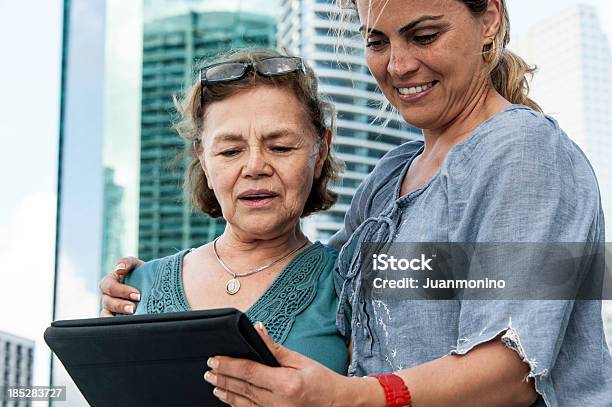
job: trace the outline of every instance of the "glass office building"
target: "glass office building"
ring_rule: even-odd
[[[60,124],[58,170],[55,271],[53,320],[94,317],[99,313],[98,285],[101,265],[103,209],[104,171],[102,156],[104,117],[105,39],[106,21],[106,2],[101,0],[72,0],[64,2],[64,16],[61,76]],[[57,386],[66,386],[66,397],[70,406],[86,406],[87,404],[57,358],[53,357],[51,362],[50,383]]]
[[[113,269],[114,265],[114,260],[122,257],[124,248],[123,237],[125,233],[124,220],[121,204],[124,198],[124,188],[117,184],[115,180],[115,171],[111,168],[104,168],[104,188],[103,192],[104,196],[103,221],[102,228],[102,272]]]
[[[333,102],[337,111],[337,132],[334,145],[337,156],[344,161],[346,167],[340,184],[335,187],[340,196],[338,203],[327,212],[313,215],[304,221],[304,230],[311,239],[326,240],[342,227],[345,214],[358,186],[385,153],[404,142],[421,138],[421,132],[407,125],[400,116],[384,106],[385,99],[367,68],[363,53],[363,41],[356,24],[347,22],[342,24],[345,33],[339,41],[336,34],[341,25],[338,8],[333,0],[280,0],[278,23],[278,46],[303,57],[314,69],[320,80],[320,92]]]
[[[0,331],[0,389],[5,389],[8,387],[20,387],[32,386],[34,350],[35,341]],[[11,401],[4,400],[4,397],[0,397],[0,407],[28,407],[32,404],[29,400]]]

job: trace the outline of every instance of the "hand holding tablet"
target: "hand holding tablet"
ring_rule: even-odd
[[[212,393],[213,387],[202,378],[207,369],[206,362],[210,356],[221,355],[249,359],[275,367],[279,365],[246,316],[236,309],[218,309],[212,310],[188,312],[58,321],[53,322],[44,335],[45,341],[59,358],[87,401],[93,406],[224,406]]]

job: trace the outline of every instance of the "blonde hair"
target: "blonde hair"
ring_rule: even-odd
[[[507,49],[510,39],[510,25],[509,14],[504,0],[499,0],[501,19],[497,34],[491,45],[484,48],[483,54],[490,67],[490,75],[494,88],[506,99],[512,103],[525,105],[534,110],[542,112],[541,107],[529,97],[529,78],[533,77],[536,68],[531,66],[518,55]],[[474,15],[482,15],[487,9],[490,0],[458,0],[465,4]]]
[[[501,20],[497,34],[490,45],[483,47],[483,57],[490,67],[490,78],[495,89],[499,94],[513,104],[522,104],[542,113],[541,107],[529,97],[529,80],[537,69],[530,65],[518,55],[507,49],[510,39],[510,22],[505,0],[499,0]],[[356,13],[355,0],[336,0],[337,4],[341,9],[340,20],[341,27],[358,17]],[[489,5],[489,0],[457,0],[464,4],[473,15],[479,16],[485,13]],[[338,34],[342,36],[342,28]]]
[[[184,154],[190,159],[183,187],[190,195],[193,206],[213,218],[222,217],[222,210],[213,190],[209,188],[206,176],[201,166],[198,156],[200,150],[203,125],[207,107],[212,103],[223,100],[240,92],[260,86],[277,86],[291,90],[300,102],[305,113],[308,123],[312,126],[317,138],[317,142],[322,143],[328,130],[335,131],[335,111],[333,105],[318,94],[318,81],[312,69],[304,63],[305,72],[297,72],[275,77],[265,77],[251,71],[240,80],[218,83],[202,88],[199,79],[190,87],[182,98],[174,98],[175,106],[179,114],[179,121],[173,126],[181,137],[188,141]],[[339,195],[329,189],[329,183],[338,180],[342,165],[334,156],[331,145],[320,176],[314,181],[301,216],[304,217],[315,212],[329,209],[336,201]],[[270,57],[291,56],[271,49],[239,49],[220,56],[202,65],[223,62],[251,62]]]

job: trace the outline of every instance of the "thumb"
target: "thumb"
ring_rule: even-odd
[[[286,367],[294,367],[301,359],[301,354],[294,352],[275,342],[269,335],[265,327],[262,322],[255,322],[255,328],[258,333],[268,348],[281,366]]]

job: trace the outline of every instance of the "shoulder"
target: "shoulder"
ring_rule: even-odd
[[[321,275],[330,274],[337,260],[338,252],[334,249],[317,241],[313,245],[307,249],[303,256],[297,258],[296,265],[308,268],[313,268],[321,272]]]
[[[587,162],[586,158],[580,149],[559,126],[556,120],[551,117],[521,105],[512,105],[489,120],[476,129],[470,138],[457,146],[456,152],[468,158],[475,155],[479,158],[485,158],[489,157],[497,159],[502,158],[511,159],[533,157],[555,159],[560,154],[564,156],[576,156]]]
[[[480,224],[482,237],[486,228],[490,240],[504,238],[529,241],[578,241],[598,239],[602,222],[599,189],[594,172],[585,155],[552,118],[523,106],[513,105],[482,125],[465,141],[457,145],[449,154],[442,170],[443,179],[453,211],[457,216],[466,215],[474,227]],[[503,231],[502,235],[494,234]]]
[[[141,294],[141,299],[136,308],[136,314],[150,314],[154,313],[179,311],[188,309],[181,297],[177,288],[180,283],[181,274],[180,269],[183,256],[190,250],[184,250],[171,255],[145,262],[126,277],[125,283],[139,290]]]
[[[323,314],[321,310],[325,310],[324,313],[330,316],[335,328],[335,314],[338,304],[337,283],[336,268],[337,264],[338,252],[334,249],[317,241],[310,254],[310,262],[307,255],[303,259],[303,264],[308,264],[308,268],[306,272],[311,273],[315,279],[310,280],[315,288],[313,301],[309,307],[320,311],[315,313],[319,315]]]
[[[594,172],[586,156],[559,126],[553,118],[522,105],[513,105],[479,127],[469,139],[459,145],[449,153],[449,171],[467,171],[476,175],[482,172],[494,175],[501,173],[515,172],[514,176],[545,176],[550,181],[556,181],[578,183],[590,189],[597,188]]]
[[[142,264],[135,269],[125,278],[124,283],[133,287],[137,288],[142,291],[150,288],[154,283],[158,276],[163,270],[170,271],[172,270],[180,264],[180,260],[187,250],[183,250],[172,255],[148,261]]]
[[[335,249],[318,241],[316,241],[294,260],[291,264],[291,273],[294,277],[291,279],[297,281],[304,287],[308,286],[317,287],[317,290],[327,286],[334,288],[334,271],[337,263],[338,253]]]

